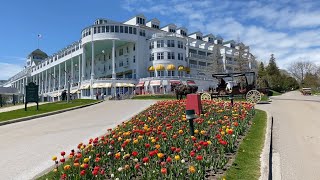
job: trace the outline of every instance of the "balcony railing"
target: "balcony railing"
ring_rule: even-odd
[[[200,59],[210,60],[211,58],[207,56],[203,55],[201,55],[193,53],[189,53],[189,57]]]

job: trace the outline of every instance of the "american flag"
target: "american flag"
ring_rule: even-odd
[[[42,36],[41,34],[37,34],[39,35],[37,36],[39,39],[43,37]]]

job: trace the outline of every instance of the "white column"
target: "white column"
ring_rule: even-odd
[[[81,78],[81,57],[79,54],[78,63],[78,67],[79,75],[78,80],[80,86]]]
[[[51,69],[50,67],[49,76],[49,91],[47,92],[51,92],[51,80],[52,78]]]
[[[82,61],[82,81],[84,81],[85,77],[85,70],[86,60],[85,47],[83,46]],[[80,69],[80,66],[79,67]]]
[[[92,52],[91,67],[91,79],[93,80],[95,75],[94,70],[95,66],[94,57],[95,56],[94,51],[94,45],[93,38],[91,42]]]
[[[55,69],[56,66],[53,67],[54,70],[52,71],[54,71],[53,74],[54,77],[53,82],[54,80],[53,85],[53,91],[55,91],[56,87],[56,67]]]
[[[71,60],[71,87],[72,87],[74,76],[74,71],[73,58]]]
[[[115,40],[112,40],[112,78],[115,79],[116,78],[115,67]]]
[[[65,61],[65,80],[64,89],[68,88],[67,87],[67,61]]]
[[[41,84],[41,91],[42,93],[40,94],[43,94],[44,86],[43,88],[44,84],[43,86],[44,82],[44,75],[42,70]]]
[[[47,94],[48,90],[48,70],[47,68],[46,73],[45,79],[46,77],[45,82],[45,91]]]
[[[60,101],[60,95],[61,81],[61,62],[58,67],[59,67],[58,70],[59,70],[58,73],[58,82],[59,80],[58,85],[58,92],[59,96],[58,97],[58,101]]]

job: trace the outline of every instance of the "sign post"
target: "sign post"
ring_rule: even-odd
[[[37,103],[37,111],[39,108],[39,104],[38,106],[39,98],[38,92],[39,86],[32,82],[30,82],[27,86],[26,84],[25,92],[26,90],[25,95],[25,111],[27,111],[27,103],[29,102],[33,102]]]

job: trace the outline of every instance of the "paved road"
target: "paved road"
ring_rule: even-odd
[[[320,180],[320,96],[303,96],[298,92],[290,92],[283,95],[272,98],[272,103],[265,105],[257,105],[257,108],[269,111],[274,116],[274,132],[273,139],[274,147],[273,152],[275,163],[276,168],[274,172],[278,172],[281,168],[280,175],[282,180],[300,180],[304,179],[309,180]],[[276,164],[280,164],[278,168]]]
[[[143,100],[125,100],[121,101],[108,101],[92,106],[59,114],[18,123],[0,126],[0,142],[1,146],[0,151],[1,156],[0,165],[0,180],[16,179],[20,180],[32,178],[54,164],[50,158],[54,155],[59,155],[61,151],[71,152],[69,150],[76,148],[77,144],[81,142],[87,143],[88,139],[96,137],[107,132],[107,128],[112,128],[141,111],[157,101]]]

